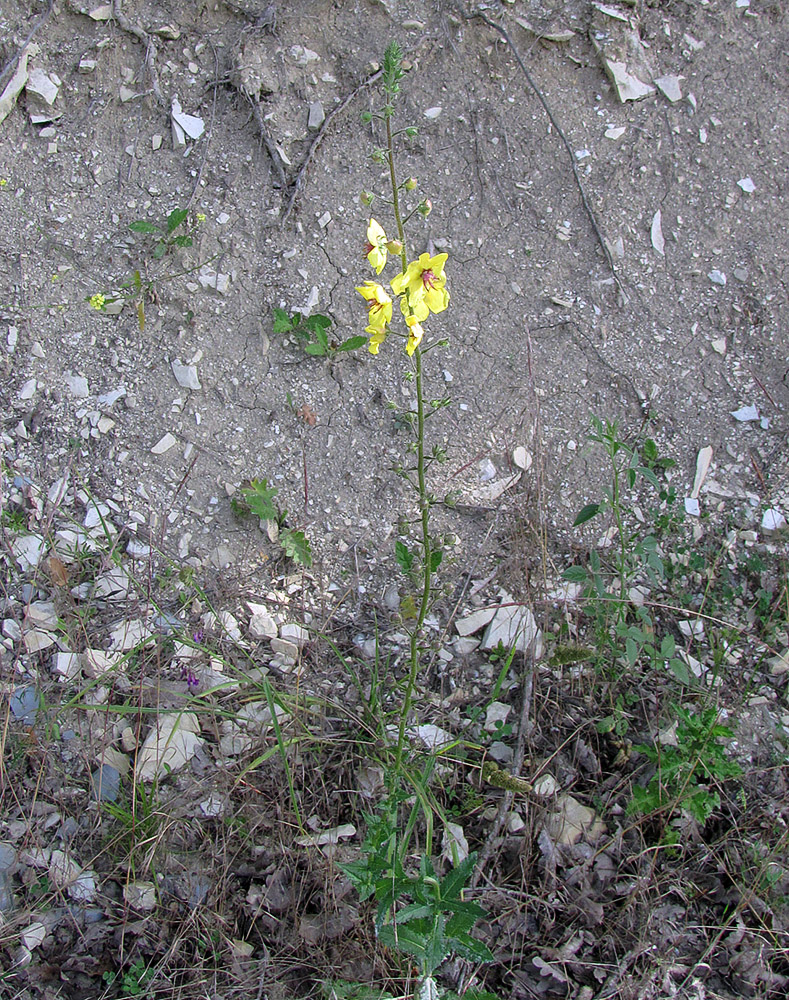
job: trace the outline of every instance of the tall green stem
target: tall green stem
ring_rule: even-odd
[[[416,441],[417,445],[417,481],[422,532],[423,578],[421,599],[415,623],[410,635],[410,648],[409,652],[410,666],[403,705],[401,709],[396,756],[396,773],[400,771],[404,751],[407,723],[416,686],[419,668],[419,639],[429,605],[431,590],[431,549],[429,527],[429,501],[426,484],[424,450],[425,415],[424,408],[421,351],[418,345],[414,352],[415,376],[417,407]],[[399,189],[396,176],[391,125],[391,107],[388,106],[385,115],[387,138],[387,152],[394,213],[401,247],[401,274],[407,270],[407,252],[399,199]]]

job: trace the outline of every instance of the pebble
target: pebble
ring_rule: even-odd
[[[172,434],[168,432],[151,448],[151,453],[155,455],[161,455],[165,453],[177,444],[177,439]]]
[[[180,362],[180,359],[176,359],[170,363],[176,382],[182,387],[194,390],[199,390],[202,388],[198,377],[196,365],[185,365]]]
[[[321,101],[315,101],[309,105],[308,129],[313,130],[319,129],[325,120],[325,114]]]

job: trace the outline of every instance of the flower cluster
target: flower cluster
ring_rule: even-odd
[[[445,252],[434,256],[424,253],[390,282],[391,289],[399,298],[401,310],[408,328],[407,354],[412,355],[423,339],[424,333],[422,324],[431,313],[439,313],[447,308],[449,300],[444,269],[448,256]],[[375,355],[388,334],[393,312],[393,300],[381,284],[368,279],[356,289],[368,303],[368,324],[365,332],[369,334],[369,352]],[[398,241],[389,241],[379,222],[370,218],[367,231],[367,242],[364,253],[376,274],[380,275],[387,262],[388,253],[402,253],[402,244]]]

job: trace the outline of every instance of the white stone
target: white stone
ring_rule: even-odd
[[[198,377],[196,365],[183,365],[178,358],[171,362],[172,371],[177,382],[182,387],[194,390],[201,390],[201,385]]]
[[[40,946],[46,938],[47,932],[45,925],[39,921],[35,921],[26,928],[20,932],[20,940],[23,946],[30,951]]]
[[[81,668],[81,663],[79,654],[72,652],[66,652],[60,651],[56,654],[54,671],[65,680],[72,680],[79,675]]]
[[[42,536],[36,534],[22,535],[11,542],[11,551],[19,569],[25,572],[37,567],[47,548],[46,542]]]
[[[501,591],[501,605],[496,610],[493,618],[487,628],[482,641],[482,648],[488,650],[496,648],[500,642],[506,648],[514,647],[520,652],[527,652],[540,635],[534,616],[529,608],[517,603],[507,592]]]
[[[77,398],[87,398],[90,394],[89,387],[87,379],[82,376],[75,376],[68,373],[64,375],[64,379],[72,395]]]
[[[135,769],[135,778],[139,781],[151,781],[162,775],[182,769],[205,742],[198,734],[200,730],[199,720],[194,713],[182,713],[171,713],[160,717],[146,738],[138,754]]]
[[[485,730],[491,733],[500,728],[506,721],[512,709],[511,706],[501,702],[495,701],[489,704],[486,711]]]
[[[26,86],[27,93],[32,94],[44,101],[47,105],[52,106],[56,99],[58,94],[60,83],[59,79],[53,74],[48,74],[37,67],[30,70]]]
[[[300,648],[304,646],[309,640],[310,636],[308,630],[301,625],[294,623],[285,623],[280,628],[279,634],[281,639],[287,640],[295,644]]]
[[[153,882],[145,882],[141,881],[127,884],[123,888],[123,897],[127,905],[136,910],[141,911],[151,911],[156,908],[157,902],[157,897],[156,888]]]
[[[177,440],[171,433],[167,432],[151,449],[151,453],[155,455],[161,455],[165,453],[177,444]]]

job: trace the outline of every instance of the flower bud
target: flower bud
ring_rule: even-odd
[[[417,178],[412,176],[407,179],[404,184],[405,191],[410,191],[414,190],[417,186],[418,182]]]
[[[374,194],[364,189],[359,193],[359,201],[362,206],[367,206],[371,205],[374,200]]]
[[[419,213],[423,218],[427,218],[432,210],[432,202],[429,198],[425,198],[419,205],[417,209]]]
[[[386,245],[388,252],[397,255],[401,255],[403,248],[403,244],[398,240],[394,239],[389,241]]]

